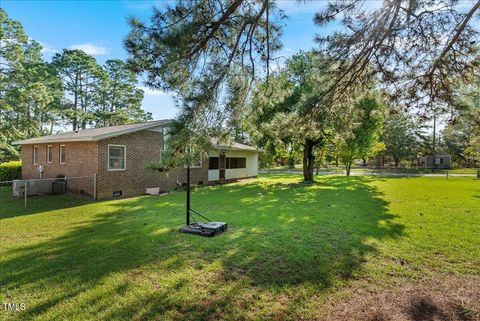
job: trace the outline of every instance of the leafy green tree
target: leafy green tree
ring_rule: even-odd
[[[418,145],[421,134],[421,130],[412,119],[410,115],[402,112],[394,112],[394,113],[386,116],[384,120],[383,131],[380,139],[384,142],[385,146],[384,154],[385,154],[393,158],[396,167],[398,167],[401,160],[408,158],[413,158],[417,156]]]
[[[122,124],[147,120],[152,119],[151,113],[146,113],[142,110],[141,105],[144,95],[142,90],[137,87],[137,79],[136,74],[129,69],[126,63],[121,60],[116,59],[114,60],[107,60],[103,68],[106,75],[101,81],[95,94],[95,104],[96,102],[95,113],[96,117],[95,121],[95,125],[99,127]]]
[[[259,86],[255,93],[252,104],[255,127],[258,128],[258,135],[265,136],[281,141],[289,141],[302,146],[303,160],[303,173],[305,182],[312,182],[315,160],[314,150],[325,145],[331,133],[333,125],[333,110],[317,104],[320,88],[325,87],[329,80],[327,70],[329,64],[323,56],[302,52],[295,55],[286,62],[285,68],[273,75],[266,81]]]
[[[136,18],[130,18],[131,30],[124,44],[129,54],[129,63],[136,72],[146,74],[146,84],[151,87],[173,92],[177,97],[181,108],[179,120],[187,124],[189,128],[202,135],[207,135],[212,128],[225,127],[235,123],[244,107],[243,101],[251,89],[252,79],[270,71],[269,65],[272,61],[272,53],[280,48],[280,22],[284,15],[278,9],[273,1],[237,0],[177,1],[173,6],[166,5],[161,8],[154,8],[150,22],[146,23]]]
[[[445,107],[455,106],[454,92],[457,81],[468,82],[468,76],[474,73],[474,68],[479,64],[477,43],[480,39],[480,30],[475,26],[480,9],[480,1],[474,1],[465,7],[460,6],[457,0],[424,1],[420,0],[400,0],[384,1],[378,9],[367,8],[370,2],[351,0],[333,2],[318,13],[315,18],[317,25],[322,27],[334,20],[338,21],[342,27],[338,32],[317,38],[322,47],[339,63],[331,86],[326,92],[335,91],[335,95],[344,95],[351,86],[374,73],[379,80],[378,86],[390,94],[390,98],[406,106],[411,106],[418,113],[428,114],[441,105]]]
[[[478,64],[478,51],[474,49],[480,35],[474,24],[480,5],[480,0],[460,9],[457,0],[440,0],[438,6],[435,1],[402,0],[385,1],[380,8],[370,9],[368,1],[345,0],[333,2],[318,14],[315,20],[318,25],[322,26],[337,18],[344,28],[337,32],[318,39],[337,63],[331,84],[318,99],[328,99],[319,105],[337,102],[337,98],[331,99],[330,95],[347,97],[360,85],[365,84],[366,89],[370,89],[367,81],[374,73],[382,81],[377,83],[402,103],[423,107],[417,112],[430,112],[433,104],[452,102],[452,80],[470,73],[473,65]],[[125,42],[130,57],[129,61],[137,72],[146,74],[148,86],[169,90],[176,93],[182,108],[181,120],[195,125],[196,120],[215,119],[212,115],[233,118],[242,113],[231,112],[244,106],[224,104],[226,82],[241,69],[247,78],[255,79],[269,73],[273,53],[280,48],[283,14],[276,6],[276,0],[194,0],[190,1],[179,1],[174,5],[153,9],[152,17],[148,23],[135,18],[130,19],[131,31]],[[244,96],[254,82],[250,82],[248,86],[236,86],[232,96]]]
[[[87,125],[94,122],[95,100],[95,93],[100,90],[102,81],[106,81],[107,75],[97,63],[94,57],[87,54],[81,50],[73,49],[75,50],[64,49],[62,53],[56,53],[52,59],[52,63],[63,82],[63,87],[67,94],[68,103],[70,107],[66,110],[65,115],[70,121],[72,125],[72,130],[85,129]]]
[[[480,68],[476,68],[473,77],[469,78],[466,84],[459,81],[455,92],[457,103],[462,108],[451,114],[446,127],[441,132],[442,139],[441,143],[442,147],[451,155],[453,160],[461,164],[469,166],[473,166],[480,161],[480,76]]]
[[[382,130],[383,116],[383,106],[379,103],[377,98],[370,96],[360,99],[356,104],[355,113],[351,115],[354,126],[353,130],[344,137],[340,138],[338,142],[338,150],[339,156],[345,167],[347,175],[348,177],[350,174],[351,166],[354,160],[367,157],[378,141]]]
[[[2,131],[0,152],[2,159],[10,159],[18,157],[18,148],[11,145],[11,141],[26,137],[33,137],[50,132],[53,124],[57,121],[63,95],[59,80],[51,66],[41,58],[41,47],[39,43],[28,39],[20,23],[9,18],[5,10],[0,9],[0,42],[0,124]]]
[[[27,37],[20,22],[10,19],[6,11],[0,8],[0,126],[1,130],[0,141],[0,161],[19,158],[19,148],[10,144],[13,141],[52,133],[57,126],[71,123],[74,130],[92,125],[114,125],[151,119],[151,115],[141,110],[142,91],[136,87],[136,75],[128,69],[126,63],[119,60],[108,61],[103,70],[93,57],[79,50],[66,50],[55,55],[51,64],[42,59],[41,45]]]

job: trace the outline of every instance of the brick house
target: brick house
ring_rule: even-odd
[[[80,190],[82,194],[89,194],[100,200],[121,195],[125,197],[145,194],[147,188],[155,187],[162,191],[169,191],[186,182],[186,170],[182,168],[173,169],[168,174],[157,172],[147,168],[148,163],[159,161],[164,147],[164,133],[167,133],[171,120],[160,120],[143,123],[80,130],[13,142],[22,146],[22,179],[69,177],[88,177],[96,179],[73,180],[66,185],[73,190]],[[201,159],[191,170],[191,183],[203,185],[257,176],[258,158],[258,150],[253,147],[233,142],[229,144],[213,143],[207,158]]]

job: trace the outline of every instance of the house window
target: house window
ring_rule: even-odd
[[[60,164],[65,164],[66,160],[66,146],[64,145],[60,145],[59,152],[59,160]]]
[[[33,153],[32,160],[34,165],[37,165],[37,158],[38,148],[37,146],[33,146]]]
[[[212,170],[219,169],[219,157],[209,157],[209,169]]]
[[[168,127],[162,127],[162,131],[163,143],[161,149],[160,156],[160,160],[163,160],[168,149],[169,148],[168,143],[170,136],[170,128]]]
[[[438,157],[436,158],[435,159],[435,164],[443,164],[443,158]]]
[[[168,148],[168,143],[170,136],[170,128],[168,127],[164,127],[162,128],[163,142],[162,151],[165,152]]]
[[[108,145],[108,169],[111,170],[124,170],[126,169],[125,164],[126,166],[126,147],[123,145]]]
[[[52,145],[48,145],[47,148],[47,154],[46,152],[47,159],[47,163],[52,163]]]
[[[231,158],[227,158],[227,169],[235,169],[246,168],[246,158],[238,157],[229,157]]]

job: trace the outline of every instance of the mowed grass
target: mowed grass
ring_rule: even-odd
[[[300,320],[322,319],[332,298],[341,298],[348,287],[389,286],[449,274],[462,278],[480,275],[480,180],[469,177],[450,177],[384,178],[325,176],[310,185],[299,184],[300,175],[265,175],[257,179],[239,183],[198,189],[192,195],[192,207],[214,220],[226,220],[230,231],[212,239],[178,233],[184,221],[184,192],[174,192],[165,196],[148,196],[100,202],[93,202],[66,196],[33,197],[29,199],[29,209],[24,212],[22,200],[12,199],[4,187],[1,191],[0,302],[26,303],[26,310],[19,312],[0,311],[1,320]]]

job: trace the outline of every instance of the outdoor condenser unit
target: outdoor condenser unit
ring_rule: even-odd
[[[50,194],[52,193],[52,181],[48,180],[13,180],[13,196],[18,197],[23,197],[25,188],[25,182],[27,182],[27,196],[37,195]]]
[[[13,183],[12,189],[12,193],[14,197],[23,197],[24,195],[25,184],[25,180],[14,180]],[[28,190],[28,185],[27,188]]]

